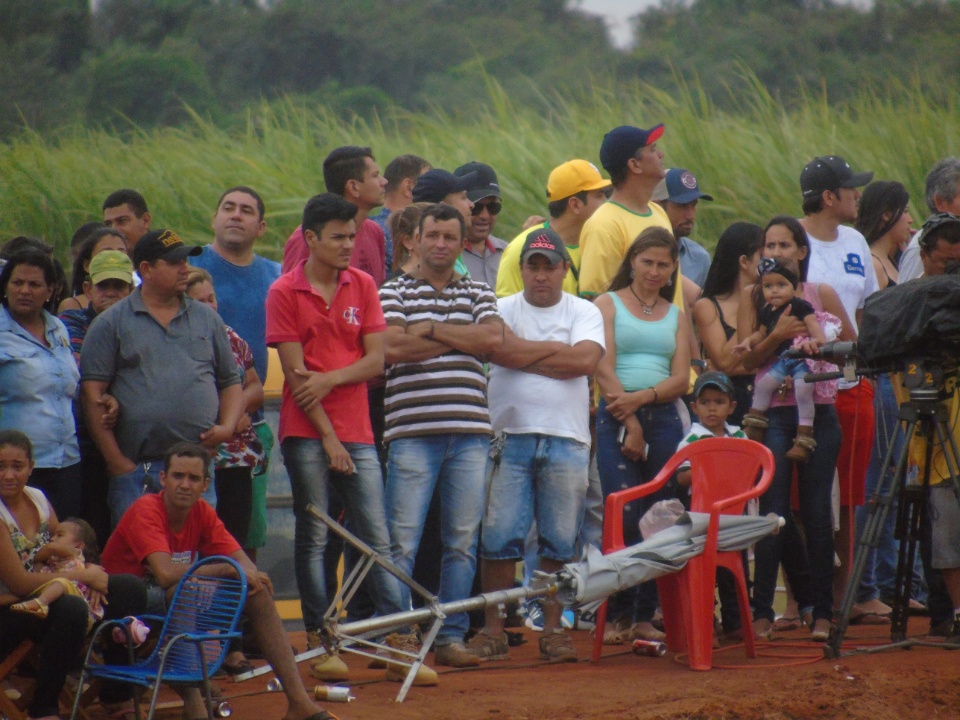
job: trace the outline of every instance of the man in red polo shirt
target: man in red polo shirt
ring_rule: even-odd
[[[352,531],[383,557],[391,557],[383,497],[383,479],[368,412],[367,381],[384,373],[383,339],[386,327],[376,285],[369,275],[350,266],[356,233],[357,206],[332,192],[311,197],[304,210],[302,228],[310,256],[273,284],[267,296],[267,345],[276,346],[285,378],[280,415],[279,436],[282,454],[291,481],[295,518],[294,563],[309,648],[317,647],[324,614],[328,606],[323,559],[328,527],[306,511],[309,504],[326,509],[332,484],[342,502]],[[369,575],[372,598],[378,614],[387,615],[404,611],[398,579],[376,565]],[[311,672],[321,680],[345,680],[348,668],[338,656],[324,654],[311,664]],[[384,642],[404,651],[417,648],[414,634],[406,632],[390,635]],[[436,684],[436,674],[428,668],[420,668],[417,684]],[[401,680],[405,677],[404,667],[388,663],[388,679]]]
[[[165,614],[166,599],[198,556],[225,555],[237,561],[245,572],[248,583],[248,595],[244,610],[264,655],[280,680],[290,708],[284,716],[290,720],[330,720],[335,717],[316,707],[305,689],[273,600],[271,583],[267,575],[259,571],[232,536],[228,533],[212,507],[200,498],[209,485],[209,455],[201,445],[179,441],[168,450],[160,476],[162,492],[142,496],[126,512],[102,552],[101,563],[109,574],[126,573],[146,579],[148,587],[148,613]],[[207,713],[198,687],[184,689],[184,718],[206,717]]]

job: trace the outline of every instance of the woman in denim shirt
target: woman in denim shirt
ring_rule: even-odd
[[[68,334],[62,322],[43,308],[56,289],[57,275],[53,259],[40,250],[26,249],[12,255],[0,273],[0,424],[0,429],[17,429],[29,436],[34,446],[35,465],[29,484],[42,490],[60,517],[79,516],[82,512],[80,457],[72,405],[79,381],[79,372],[70,347]]]

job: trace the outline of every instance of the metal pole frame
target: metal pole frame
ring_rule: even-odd
[[[374,653],[379,650],[388,651],[393,657],[390,662],[410,668],[396,698],[396,702],[403,702],[443,622],[447,615],[483,609],[491,605],[514,603],[529,598],[555,596],[561,588],[574,587],[573,579],[563,574],[548,575],[539,573],[530,586],[486,593],[467,599],[444,603],[391,561],[384,558],[315,505],[309,504],[307,510],[354,547],[363,558],[348,575],[324,615],[324,626],[320,632],[321,646],[294,656],[295,662],[300,662],[335,650],[348,652],[370,658],[382,659]],[[338,622],[342,609],[353,597],[360,585],[374,566],[379,566],[402,582],[426,601],[423,608],[349,623]],[[430,621],[430,626],[424,637],[418,654],[400,651],[373,640],[386,631]],[[269,664],[234,677],[237,683],[274,671]],[[408,656],[405,660],[396,659],[397,654]]]

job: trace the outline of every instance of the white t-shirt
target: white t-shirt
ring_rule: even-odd
[[[587,444],[591,442],[589,427],[589,390],[587,376],[561,380],[490,364],[488,400],[492,426],[496,433],[543,434],[571,438]],[[505,323],[520,338],[532,341],[557,341],[573,346],[583,341],[592,341],[605,350],[603,321],[600,311],[590,302],[562,292],[561,301],[547,309],[530,305],[521,292],[498,300],[498,307]]]
[[[857,330],[856,311],[864,306],[864,299],[879,289],[871,254],[867,242],[859,232],[852,228],[841,225],[838,229],[838,236],[835,241],[827,242],[815,238],[807,234],[811,247],[811,254],[807,276],[809,282],[827,284],[835,290],[853,325],[854,330]]]
[[[822,283],[832,287],[837,294],[852,324],[854,331],[859,332],[855,312],[864,306],[865,299],[879,288],[869,246],[861,233],[850,227],[841,225],[838,229],[838,238],[832,242],[825,242],[807,234],[811,249],[807,278],[808,282]],[[840,380],[839,389],[849,389],[858,385],[857,381],[849,382]]]

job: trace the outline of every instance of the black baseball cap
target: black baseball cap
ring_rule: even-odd
[[[854,173],[849,164],[841,156],[817,156],[803,168],[800,178],[800,184],[802,192],[804,198],[817,196],[828,190],[832,191],[842,188],[855,188],[867,185],[873,177],[873,171]]]
[[[142,236],[135,246],[133,252],[133,265],[138,268],[141,262],[153,262],[160,259],[173,263],[179,262],[189,256],[196,256],[202,254],[202,248],[198,246],[188,245],[172,230],[158,229],[149,232]]]
[[[570,257],[565,246],[559,235],[553,230],[549,228],[538,228],[530,233],[525,240],[521,252],[520,259],[521,265],[530,257],[537,254],[543,255],[549,259],[553,265],[563,262],[570,262]]]
[[[445,197],[451,194],[468,190],[475,186],[477,179],[476,173],[469,173],[458,177],[452,173],[441,169],[432,169],[419,176],[412,193],[414,202],[424,202],[437,203],[443,201]]]
[[[469,201],[475,202],[487,197],[501,198],[497,175],[491,166],[480,162],[472,161],[461,166],[454,170],[454,175],[458,177],[465,177],[473,174],[476,178],[471,186],[467,190]]]
[[[702,391],[708,387],[712,387],[732,397],[734,393],[733,385],[731,380],[725,373],[718,371],[706,371],[699,376],[695,382],[692,394],[695,399],[698,398]]]

